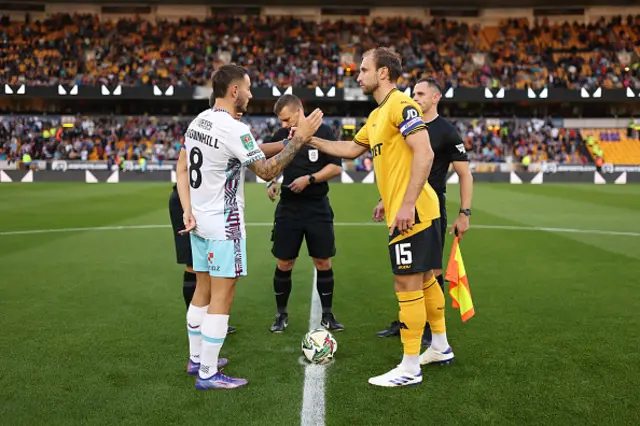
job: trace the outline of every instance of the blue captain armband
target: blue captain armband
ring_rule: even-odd
[[[402,116],[403,120],[398,127],[403,137],[405,137],[417,130],[419,130],[426,127],[424,123],[420,114],[416,108],[412,106],[408,106],[403,109]]]

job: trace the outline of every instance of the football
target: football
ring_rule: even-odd
[[[322,328],[309,331],[302,340],[302,351],[309,362],[316,364],[326,364],[332,360],[337,350],[338,345],[337,342],[331,333]]]

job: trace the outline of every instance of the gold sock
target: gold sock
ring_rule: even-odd
[[[446,332],[445,311],[445,299],[441,288],[435,277],[431,277],[433,278],[423,286],[424,302],[426,307],[427,317],[433,334],[441,334]]]
[[[423,291],[411,291],[407,292],[396,292],[400,308],[399,319],[401,323],[400,333],[405,355],[419,355],[421,344],[421,339],[426,322],[426,314]]]

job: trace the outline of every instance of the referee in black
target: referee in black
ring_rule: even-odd
[[[414,88],[414,99],[419,105],[423,113],[423,120],[427,125],[431,143],[435,156],[428,181],[438,195],[440,206],[442,233],[442,243],[444,251],[444,239],[447,229],[446,192],[446,179],[450,163],[459,177],[461,206],[458,214],[449,233],[457,232],[460,240],[469,228],[470,213],[473,188],[473,178],[469,167],[469,163],[464,144],[456,127],[438,114],[438,104],[442,96],[441,88],[435,79],[427,78],[418,81]],[[377,333],[379,337],[395,336],[400,334],[400,325],[399,321],[394,321],[389,328]],[[423,345],[430,346],[431,342],[431,332],[428,322],[422,340]],[[384,211],[381,202],[374,210],[374,219],[383,217]],[[441,270],[435,270],[437,279],[444,293],[444,278]]]
[[[332,312],[334,281],[331,259],[336,253],[333,223],[334,215],[328,197],[329,187],[327,181],[341,174],[342,170],[340,159],[326,155],[311,147],[303,146],[289,165],[284,169],[281,192],[275,180],[267,183],[267,194],[273,202],[280,191],[280,200],[275,211],[274,227],[272,233],[272,252],[277,260],[273,283],[277,309],[277,315],[270,329],[272,333],[282,333],[288,325],[287,303],[292,289],[292,270],[304,239],[317,271],[317,289],[322,307],[322,317],[321,326],[331,331],[341,331],[345,328],[336,319]],[[271,142],[283,141],[293,134],[299,121],[305,118],[302,102],[295,95],[282,95],[275,104],[274,111],[284,126],[273,134]],[[322,124],[314,136],[330,140],[335,140],[333,132],[329,126]]]
[[[172,192],[169,199],[169,212],[172,226],[175,245],[177,263],[185,266],[183,277],[183,296],[187,309],[191,302],[196,286],[196,275],[193,269],[192,251],[189,234],[179,234],[178,232],[184,229],[183,214],[184,213],[177,190],[177,185],[174,184]],[[228,325],[228,334],[235,332],[236,328]]]

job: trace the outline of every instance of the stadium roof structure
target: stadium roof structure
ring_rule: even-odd
[[[413,7],[454,9],[459,8],[506,8],[553,7],[561,15],[563,11],[572,8],[577,8],[593,6],[625,6],[638,5],[638,1],[628,0],[563,0],[559,5],[557,0],[520,0],[516,2],[507,0],[393,0],[393,7],[409,6]],[[372,7],[388,7],[390,3],[386,0],[354,0],[346,5],[344,0],[241,0],[234,3],[230,0],[126,0],[106,1],[102,0],[99,4],[108,5],[141,5],[148,6],[160,4],[203,4],[213,6],[227,6],[231,7],[246,6],[311,6],[338,7],[349,9]],[[95,3],[90,0],[47,0],[46,3]]]

